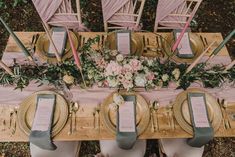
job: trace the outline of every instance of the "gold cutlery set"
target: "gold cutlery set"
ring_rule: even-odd
[[[151,52],[158,56],[163,57],[165,56],[164,49],[164,43],[162,37],[159,35],[157,35],[156,34],[154,43],[151,43],[149,37],[146,37],[144,34],[143,37],[143,47],[144,45],[143,55],[144,55],[149,52],[151,53]]]
[[[103,48],[104,46],[105,40],[105,36],[103,33],[102,35],[98,35],[95,37],[98,37],[97,43],[95,44],[97,44],[96,47],[98,50]],[[84,46],[88,40],[89,39],[87,39],[83,36],[82,35],[78,35],[78,39],[79,45],[78,46],[79,48]]]
[[[160,119],[160,116],[161,114],[166,121],[168,128],[173,131],[176,129],[175,124],[174,116],[173,111],[173,105],[171,102],[169,106],[164,107],[160,107],[160,105],[158,101],[154,100],[156,101],[150,102],[150,118],[151,124],[150,122],[151,128],[151,132],[160,132],[161,130],[165,130],[165,126],[161,126],[160,128],[160,124],[162,123]],[[164,111],[160,113],[159,110],[161,108],[161,111]]]
[[[229,107],[229,106],[226,100],[224,99],[220,100],[222,99],[219,99],[217,100],[220,106],[221,111],[222,115],[222,119],[223,127],[225,130],[230,129],[232,129],[233,128],[231,124],[231,120],[234,121],[235,121],[235,111],[230,113],[227,108]]]
[[[94,129],[100,130],[100,104],[96,107],[95,108],[93,114],[94,122],[93,120]]]
[[[16,131],[17,123],[17,113],[18,107],[10,108],[9,113],[8,112],[3,106],[2,110],[2,114],[0,115],[6,115],[7,113],[7,116],[4,116],[4,118],[2,117],[0,126],[1,130],[0,131],[4,132],[6,131],[10,131],[11,134],[14,135]],[[9,117],[9,119],[3,119],[6,117]]]
[[[79,109],[79,105],[76,101],[75,103],[70,103],[69,108],[69,121],[70,119],[69,126],[69,130],[68,135],[70,135],[76,132],[77,132],[77,123],[76,114]]]

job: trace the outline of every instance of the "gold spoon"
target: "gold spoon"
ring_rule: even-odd
[[[72,103],[70,103],[69,108],[69,114],[70,124],[68,134],[69,135],[73,134],[72,133],[72,119],[73,109],[72,109],[74,104]]]
[[[73,132],[76,132],[77,130],[77,125],[76,118],[76,114],[79,109],[79,105],[76,101],[73,106],[74,118],[74,127]]]
[[[156,119],[155,123],[156,121],[157,130],[159,131],[158,117],[156,114],[160,106],[159,102],[156,100],[153,102],[154,115],[156,116]]]

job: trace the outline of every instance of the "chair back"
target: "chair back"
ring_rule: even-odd
[[[80,5],[80,0],[74,0],[73,2],[76,4],[72,5],[72,1],[73,0],[54,0],[46,1],[36,0],[32,0],[35,6],[35,7],[39,14],[43,22],[47,27],[48,28],[50,28],[50,26],[59,26],[66,27],[79,31],[85,30],[87,29],[82,23]],[[72,7],[72,6],[76,6],[76,12]]]
[[[145,0],[119,0],[118,2],[115,0],[102,0],[102,7],[104,22],[104,28],[105,32],[108,32],[109,30],[124,29],[136,30],[140,29],[140,21],[142,14],[145,2]]]
[[[159,0],[156,12],[156,17],[155,21],[154,32],[155,32],[159,29],[183,29],[187,21],[190,16],[194,16],[202,0]]]

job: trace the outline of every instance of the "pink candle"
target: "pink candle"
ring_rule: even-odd
[[[79,58],[77,50],[76,50],[73,42],[69,31],[67,27],[66,26],[66,30],[67,32],[70,45],[70,46],[72,50],[73,55],[75,60],[75,63],[80,71],[82,68],[81,67],[80,58]]]
[[[173,53],[177,48],[183,36],[191,21],[193,17],[192,14],[189,18],[182,31],[174,44],[172,48]]]

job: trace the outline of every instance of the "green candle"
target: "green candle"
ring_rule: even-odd
[[[29,52],[23,44],[15,34],[8,26],[3,20],[0,16],[0,20],[1,22],[13,38],[17,44],[21,49],[25,55],[28,59],[33,60]]]
[[[219,52],[223,47],[230,39],[235,33],[235,28],[221,43],[220,44],[212,53],[210,56],[214,56],[218,54]]]

